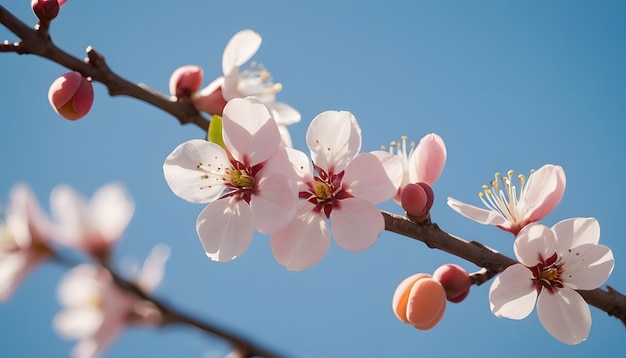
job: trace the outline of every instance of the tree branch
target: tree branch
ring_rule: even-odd
[[[83,76],[104,84],[107,88],[111,96],[123,95],[138,99],[157,107],[177,118],[182,125],[191,123],[196,125],[207,132],[210,121],[202,116],[198,110],[190,103],[173,101],[167,96],[150,89],[144,85],[136,85],[114,73],[107,65],[103,56],[89,46],[86,51],[89,59],[83,61],[67,53],[56,46],[48,35],[47,31],[41,31],[37,28],[32,29],[0,5],[0,23],[20,38],[21,42],[13,44],[4,43],[0,48],[0,52],[14,52],[18,54],[33,54],[50,60],[72,70],[80,72]]]
[[[474,241],[469,242],[442,231],[437,224],[431,223],[429,219],[423,223],[416,223],[403,216],[382,211],[385,222],[385,230],[424,242],[430,248],[438,249],[464,259],[486,269],[486,273],[481,273],[475,281],[478,285],[493,277],[496,273],[501,272],[507,267],[516,263],[513,259],[501,254],[494,250]],[[607,291],[600,288],[588,291],[582,290],[577,291],[588,303],[619,319],[626,325],[626,297],[609,286]]]

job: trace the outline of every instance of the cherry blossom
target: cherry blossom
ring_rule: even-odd
[[[253,61],[249,68],[240,71],[240,67],[249,61],[259,49],[262,39],[260,35],[252,30],[246,29],[235,34],[226,45],[222,58],[222,75],[192,97],[197,108],[211,114],[221,115],[220,106],[223,108],[226,102],[234,98],[242,98],[250,96],[256,97],[266,105],[277,124],[283,140],[288,147],[292,146],[291,138],[286,126],[299,122],[301,118],[300,113],[292,107],[276,100],[276,93],[282,90],[282,84],[275,83],[270,73],[263,65]]]
[[[598,288],[607,280],[614,266],[613,252],[607,247],[599,244],[600,228],[596,218],[574,218],[561,221],[550,228],[540,224],[530,224],[520,231],[515,241],[514,250],[519,263],[508,267],[492,283],[489,294],[491,311],[497,316],[513,319],[523,319],[529,315],[536,303],[539,320],[549,333],[563,343],[576,344],[586,340],[591,326],[591,317],[588,305],[576,290],[590,290]]]
[[[293,150],[289,151],[290,157],[300,177],[299,184],[299,196],[303,200],[299,202],[296,214],[288,225],[272,234],[270,241],[275,258],[288,269],[296,271],[308,268],[321,260],[329,248],[330,244],[331,230],[337,244],[344,249],[355,252],[364,250],[374,245],[384,228],[384,219],[375,205],[389,199],[396,193],[397,187],[392,183],[379,159],[371,153],[359,153],[361,146],[361,131],[353,115],[349,112],[326,111],[314,118],[309,127],[306,136],[306,141],[311,153],[313,169],[305,153]]]
[[[550,164],[546,164],[538,170],[531,173],[527,181],[524,175],[519,175],[519,194],[514,183],[514,171],[510,170],[504,178],[500,173],[496,173],[494,179],[489,186],[483,185],[483,191],[478,194],[486,209],[479,208],[459,201],[453,198],[449,197],[447,202],[450,207],[462,215],[482,224],[494,225],[502,229],[516,234],[524,227],[530,223],[538,221],[548,215],[559,203],[564,193],[566,184],[565,174],[562,167]]]
[[[220,145],[202,140],[191,140],[181,144],[167,157],[163,167],[165,178],[172,191],[179,197],[193,203],[209,203],[197,218],[197,232],[207,255],[214,261],[229,261],[243,254],[249,246],[255,229],[263,233],[269,233],[287,224],[294,215],[298,198],[293,168],[281,143],[279,131],[266,106],[253,96],[243,99],[232,99],[224,109],[222,134],[227,152]]]
[[[101,259],[105,259],[111,248],[121,237],[123,232],[131,220],[134,209],[134,204],[121,184],[117,183],[110,183],[97,190],[89,202],[68,185],[60,185],[53,189],[50,201],[52,213],[58,223],[55,239],[62,244],[83,251]]]
[[[412,141],[410,151],[407,147],[407,143],[408,137],[403,136],[400,142],[393,141],[390,145],[388,153],[384,151],[376,151],[372,153],[377,155],[383,163],[392,181],[399,181],[400,183],[396,194],[393,199],[399,204],[401,203],[401,194],[403,189],[407,184],[421,182],[426,183],[431,186],[436,182],[443,170],[446,161],[447,153],[446,147],[442,138],[434,133],[424,135],[417,146]],[[387,158],[398,158],[400,161],[387,161]]]
[[[13,293],[24,278],[38,265],[54,253],[50,245],[50,239],[52,232],[52,226],[46,214],[41,210],[37,201],[29,187],[24,184],[18,184],[10,191],[10,199],[3,222],[0,221],[0,301],[6,301]]]
[[[160,314],[157,308],[152,304],[129,292],[123,290],[116,285],[110,272],[103,268],[87,264],[82,264],[68,271],[58,288],[58,298],[64,309],[55,316],[53,323],[55,329],[63,338],[79,340],[71,355],[77,358],[90,358],[100,356],[127,325],[159,325]],[[169,256],[169,248],[164,245],[156,245],[146,260],[141,271],[135,278],[135,284],[145,293],[151,293],[161,281],[163,275],[165,264]]]

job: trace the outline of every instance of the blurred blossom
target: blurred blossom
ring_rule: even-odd
[[[151,302],[144,300],[132,293],[124,290],[116,285],[110,272],[103,268],[87,264],[82,264],[70,270],[61,282],[58,288],[58,297],[61,305],[65,308],[54,317],[53,325],[58,334],[67,339],[79,340],[71,355],[76,358],[90,358],[100,356],[121,332],[125,328],[130,325],[154,326],[160,324],[160,312]],[[164,271],[164,267],[169,255],[169,248],[164,245],[156,245],[146,260],[140,273],[136,276],[134,281],[137,286],[147,294],[151,293],[161,281]]]
[[[224,109],[222,123],[224,144],[227,151],[219,145],[203,140],[191,140],[181,144],[167,157],[163,167],[165,178],[172,191],[181,198],[193,203],[209,203],[197,218],[197,232],[207,255],[214,261],[229,261],[243,254],[249,247],[255,229],[264,233],[269,233],[287,224],[294,214],[298,197],[293,170],[281,141],[277,126],[266,107],[257,98],[232,99]]]
[[[61,116],[69,120],[76,120],[81,118],[87,114],[91,108],[94,100],[94,93],[92,83],[78,72],[74,71],[63,75],[55,80],[51,85],[49,89],[48,96],[49,101],[53,109]]]
[[[49,243],[52,232],[52,226],[46,214],[41,210],[37,201],[29,187],[24,184],[18,184],[10,191],[10,200],[6,210],[6,215],[3,223],[0,219],[0,302],[7,300],[30,271],[44,260],[50,257],[54,253]]]
[[[561,221],[551,228],[538,224],[531,224],[522,229],[515,240],[514,251],[519,263],[508,267],[492,283],[489,294],[491,311],[497,316],[513,319],[523,319],[529,315],[536,303],[539,320],[547,331],[554,337],[563,343],[576,344],[586,340],[591,326],[591,315],[588,305],[576,290],[593,290],[605,283],[613,269],[614,261],[612,252],[608,247],[598,244],[600,236],[600,226],[595,218],[574,218]]]
[[[397,189],[389,178],[380,160],[371,153],[359,153],[361,146],[361,130],[354,116],[349,112],[326,111],[314,118],[307,131],[306,140],[311,153],[313,169],[305,153],[289,149],[290,158],[299,175],[299,197],[304,200],[299,202],[296,214],[287,226],[273,233],[270,240],[273,253],[276,259],[289,270],[298,271],[314,265],[324,257],[330,246],[331,228],[336,243],[344,249],[355,252],[364,250],[375,244],[384,227],[384,219],[375,205],[393,197]],[[330,219],[332,223],[332,228],[327,224]]]
[[[222,109],[226,102],[234,98],[242,98],[250,96],[256,97],[268,107],[272,116],[278,125],[285,146],[292,147],[292,142],[286,126],[299,122],[301,118],[300,113],[292,107],[276,100],[276,93],[282,90],[282,84],[274,82],[270,73],[263,65],[253,61],[249,68],[240,71],[240,67],[251,59],[258,50],[262,41],[261,35],[247,28],[235,34],[226,45],[222,59],[222,68],[223,76],[216,79],[206,87],[194,95],[193,99],[197,108],[210,114],[222,115],[218,111],[221,104]]]
[[[514,171],[510,170],[507,176],[503,177],[497,172],[494,179],[489,186],[483,185],[483,191],[478,194],[486,209],[479,208],[459,201],[453,198],[448,197],[448,205],[454,210],[466,217],[482,224],[493,225],[517,235],[520,230],[530,223],[538,221],[548,215],[558,204],[563,196],[566,184],[566,178],[563,169],[559,166],[548,164],[531,173],[527,181],[525,176],[520,174],[518,178],[519,182],[519,194],[515,185],[513,176]]]
[[[110,183],[98,189],[89,202],[72,188],[66,185],[60,185],[53,189],[50,201],[52,213],[57,221],[57,225],[55,239],[62,244],[85,252],[100,259],[106,259],[112,247],[121,237],[123,232],[131,220],[134,209],[134,204],[121,184],[117,183]]]

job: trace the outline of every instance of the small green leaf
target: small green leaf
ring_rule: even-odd
[[[225,149],[225,147],[222,135],[222,117],[217,115],[213,115],[210,122],[207,139],[208,141],[219,145]]]

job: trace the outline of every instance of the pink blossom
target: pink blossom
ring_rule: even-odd
[[[374,245],[384,228],[384,219],[375,205],[391,198],[396,193],[396,188],[387,175],[380,160],[371,153],[359,153],[361,146],[361,131],[353,115],[348,112],[329,111],[320,114],[312,121],[307,131],[306,140],[311,153],[313,168],[305,154],[294,150],[290,150],[290,158],[300,177],[299,184],[300,198],[304,200],[299,203],[295,216],[287,226],[273,233],[270,241],[275,258],[289,270],[303,270],[315,264],[321,260],[330,246],[331,231],[338,245],[349,251],[362,251]],[[332,227],[328,227],[330,219]]]
[[[91,108],[94,100],[94,95],[92,83],[78,72],[70,72],[56,79],[51,85],[49,89],[48,96],[49,101],[53,109],[61,116],[69,120],[76,120],[81,118],[87,114]]]
[[[96,257],[105,259],[112,247],[121,237],[133,214],[134,204],[121,184],[117,183],[110,183],[97,190],[89,202],[73,189],[66,185],[60,185],[53,189],[50,200],[52,212],[58,223],[57,228],[56,240],[60,243],[73,248],[81,250]]]
[[[527,181],[524,175],[519,175],[519,194],[514,183],[513,170],[509,171],[507,177],[502,177],[499,172],[495,174],[495,178],[489,186],[483,185],[483,191],[478,194],[486,209],[479,208],[459,201],[453,198],[448,197],[448,205],[457,212],[466,217],[483,224],[498,226],[502,229],[516,234],[524,227],[530,223],[538,221],[548,215],[559,203],[563,195],[566,184],[565,173],[561,167],[550,164],[546,164],[538,170],[531,173]]]
[[[293,170],[281,141],[279,131],[266,106],[257,99],[251,97],[243,99],[232,99],[224,109],[222,134],[227,152],[220,145],[202,140],[191,140],[181,144],[167,157],[163,167],[165,178],[172,191],[178,196],[193,203],[209,203],[199,216],[197,222],[197,232],[207,255],[214,261],[229,261],[243,254],[249,246],[255,229],[264,233],[269,233],[287,224],[296,211],[297,193]]]
[[[530,224],[520,231],[515,241],[514,248],[515,254],[520,263],[508,267],[492,283],[489,294],[491,311],[497,316],[513,319],[523,319],[529,315],[536,303],[539,320],[547,331],[554,337],[563,343],[576,344],[586,340],[591,326],[591,317],[588,305],[576,290],[593,290],[602,285],[608,278],[614,266],[613,252],[607,247],[599,244],[600,228],[596,218],[574,218],[561,221],[551,228],[538,224]]]
[[[210,114],[221,115],[220,105],[222,109],[226,102],[234,98],[242,98],[250,96],[256,97],[266,105],[277,124],[285,145],[291,148],[292,142],[286,126],[299,122],[301,118],[300,113],[292,107],[276,100],[276,94],[282,90],[282,84],[275,83],[270,73],[263,65],[253,61],[249,68],[240,71],[240,67],[249,61],[258,50],[262,41],[261,35],[247,28],[235,34],[226,45],[222,58],[222,75],[192,97],[195,107]]]
[[[0,222],[0,301],[6,301],[30,272],[44,260],[50,257],[53,253],[49,240],[52,232],[51,224],[47,216],[43,212],[29,187],[24,184],[18,184],[11,190],[10,201],[6,210],[6,216],[4,222]]]
[[[59,301],[65,308],[55,316],[53,323],[55,329],[63,338],[79,340],[71,355],[77,358],[91,358],[99,356],[109,347],[117,336],[129,325],[155,325],[159,323],[160,312],[154,305],[118,287],[113,280],[110,272],[103,268],[87,264],[82,264],[70,270],[59,285],[58,292]],[[141,271],[135,278],[136,285],[146,293],[151,293],[161,281],[163,275],[165,264],[169,256],[169,248],[164,245],[157,245],[146,260]]]

